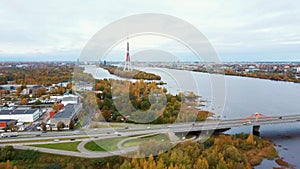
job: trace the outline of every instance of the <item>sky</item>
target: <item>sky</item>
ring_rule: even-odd
[[[1,61],[76,61],[88,41],[100,30],[113,22],[125,17],[137,14],[148,13],[157,13],[170,15],[182,19],[196,27],[209,41],[222,61],[300,61],[300,1],[294,0],[255,0],[251,1],[239,0],[209,0],[205,1],[199,0],[154,0],[150,1],[138,0],[126,0],[122,1],[114,0],[107,1],[91,0],[81,1],[83,0],[28,0],[24,1],[14,0],[0,0],[0,57]],[[132,50],[132,56],[136,53],[143,54],[142,50],[162,50],[162,53],[174,50],[167,47],[179,45],[171,39],[156,37],[141,37],[129,39]],[[125,42],[122,42],[113,49],[114,54],[124,56]],[[189,55],[187,49],[178,46],[180,55]]]

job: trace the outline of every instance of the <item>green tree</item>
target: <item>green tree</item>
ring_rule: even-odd
[[[131,169],[132,167],[132,166],[128,160],[125,160],[121,166],[120,165],[120,169]]]

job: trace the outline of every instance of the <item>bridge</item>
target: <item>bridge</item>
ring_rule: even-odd
[[[232,119],[217,121],[208,121],[204,122],[188,123],[176,124],[173,126],[168,126],[172,128],[171,132],[182,132],[195,131],[193,132],[201,131],[228,130],[228,129],[241,127],[248,126],[252,126],[253,128],[253,134],[254,134],[259,136],[260,130],[259,132],[260,126],[265,125],[277,124],[288,123],[300,122],[300,114],[298,115],[273,116],[267,116],[260,113],[256,113],[246,118],[240,119]]]

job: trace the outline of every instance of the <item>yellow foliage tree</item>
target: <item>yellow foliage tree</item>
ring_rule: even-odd
[[[256,144],[256,143],[254,139],[254,137],[253,133],[250,133],[246,141],[248,141],[246,142],[254,145]]]
[[[23,105],[27,105],[28,103],[27,99],[25,98],[24,97],[21,101],[22,106]]]
[[[200,157],[200,159],[199,157],[193,167],[195,169],[200,169],[198,168],[204,169],[208,169],[209,167],[209,165],[206,159],[202,157]]]

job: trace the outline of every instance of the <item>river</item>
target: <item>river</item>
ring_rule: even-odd
[[[214,107],[207,102],[206,108],[213,111],[216,109],[221,108],[223,113],[220,117],[224,119],[241,118],[245,118],[257,112],[261,113],[267,116],[298,114],[300,114],[300,106],[299,102],[300,96],[300,84],[259,79],[243,77],[229,76],[224,76],[225,82],[224,84],[219,84],[226,92],[226,97],[224,101],[224,107],[220,106]],[[203,97],[204,100],[213,101],[212,93],[219,89],[211,89],[211,79],[216,78],[221,75],[210,75],[206,73],[194,72],[182,70],[178,70],[163,68],[138,68],[145,71],[154,73],[160,75],[163,81],[167,83],[166,87],[170,93],[175,94],[181,91],[191,91]],[[299,123],[294,123],[290,124],[281,124],[261,126],[261,137],[267,138],[277,145],[281,145],[276,147],[279,152],[280,157],[284,157],[285,161],[289,162],[295,166],[295,168],[300,168],[300,164],[298,155],[300,151],[300,147],[298,144],[300,141],[300,127]],[[123,79],[112,75],[111,75],[105,70],[91,66],[86,66],[85,72],[92,73],[95,78],[112,78]],[[242,132],[249,133],[252,131],[252,127],[248,126],[240,128],[232,129],[226,132],[228,134],[233,134]],[[274,161],[264,160],[261,165],[254,167],[258,169],[270,168],[278,166]]]

